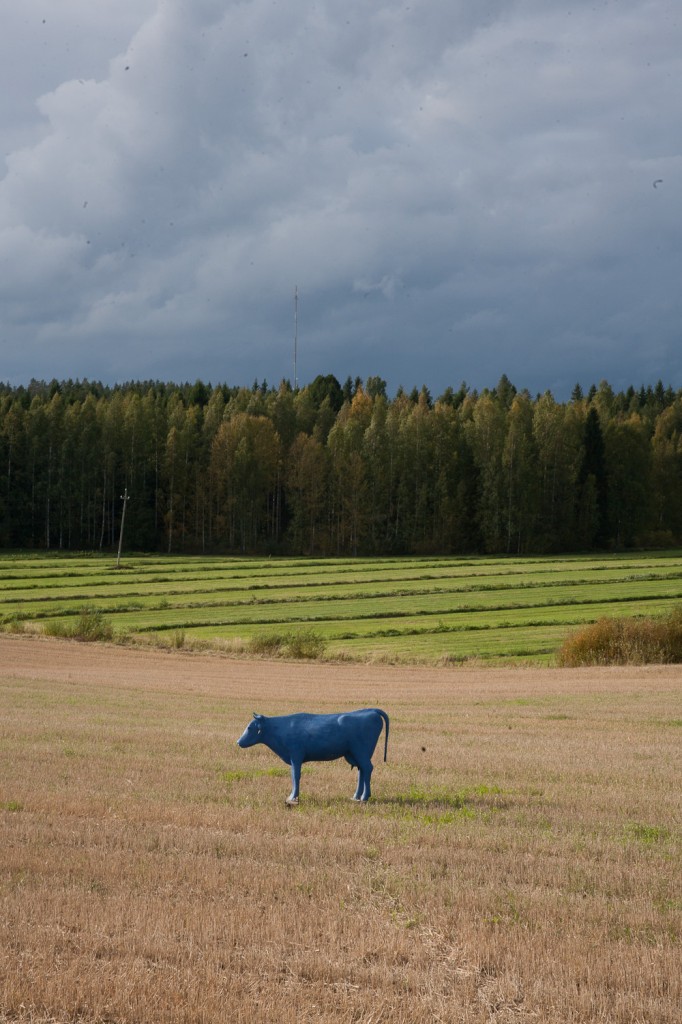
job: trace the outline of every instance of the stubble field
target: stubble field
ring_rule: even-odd
[[[0,635],[0,1021],[49,1022],[305,1022],[421,1024],[426,1021],[679,1024],[682,1001],[682,742],[682,670],[678,667],[583,670],[442,668],[268,662]],[[235,742],[254,710],[269,714],[303,710],[329,711],[380,705],[392,716],[388,764],[375,757],[374,798],[367,807],[350,803],[356,775],[342,762],[304,768],[300,807],[287,810],[288,769],[263,747],[240,751]]]

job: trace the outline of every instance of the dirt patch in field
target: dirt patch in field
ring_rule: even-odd
[[[0,635],[0,678],[21,677],[90,684],[100,682],[125,687],[209,693],[223,692],[227,696],[272,699],[272,682],[276,680],[282,701],[290,694],[298,700],[308,693],[311,704],[327,704],[330,699],[369,704],[391,697],[393,701],[412,700],[422,691],[491,697],[507,693],[552,694],[590,692],[629,692],[653,685],[678,687],[682,681],[682,666],[645,666],[573,669],[529,668],[488,668],[401,666],[369,664],[340,664],[236,659],[222,655],[152,650],[42,638]]]

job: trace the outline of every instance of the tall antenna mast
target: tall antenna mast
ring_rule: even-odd
[[[298,390],[297,365],[298,324],[298,293],[297,286],[295,286],[294,297],[294,390]]]

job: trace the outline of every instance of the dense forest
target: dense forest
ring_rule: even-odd
[[[124,549],[141,551],[253,553],[320,555],[551,552],[676,544],[682,542],[682,392],[658,385],[615,394],[606,381],[584,393],[577,385],[569,402],[517,390],[505,375],[492,390],[448,389],[435,400],[426,388],[389,397],[381,377],[340,382],[330,374],[296,390],[285,380],[277,388],[255,382],[252,388],[147,382],[108,387],[93,382],[33,382],[27,387],[0,386],[0,543],[1,547],[82,550],[113,549],[119,542],[124,494],[127,490]]]

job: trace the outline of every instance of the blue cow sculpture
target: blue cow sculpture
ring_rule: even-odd
[[[371,759],[384,724],[385,728],[384,762],[387,756],[389,725],[388,714],[377,708],[334,714],[315,714],[301,713],[282,716],[266,716],[256,713],[237,743],[243,749],[262,742],[291,767],[292,791],[285,803],[292,805],[298,804],[301,769],[303,763],[311,761],[325,761],[343,758],[359,772],[357,788],[353,800],[366,802],[371,796],[370,780],[373,768]]]

